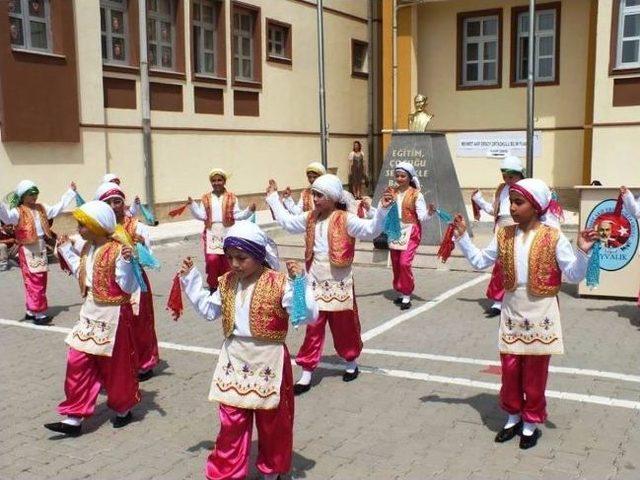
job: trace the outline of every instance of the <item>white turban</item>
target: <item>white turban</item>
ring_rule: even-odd
[[[108,173],[103,176],[102,181],[103,183],[120,181],[119,177],[117,175],[110,173]]]
[[[264,254],[264,258],[272,269],[278,270],[280,266],[279,262],[277,246],[273,240],[257,225],[250,221],[241,221],[236,223],[226,231],[225,238],[225,248],[237,248],[247,252],[255,258],[261,258]]]
[[[109,182],[105,182],[100,185],[96,191],[94,196],[94,200],[106,201],[111,198],[117,197],[123,200],[125,199],[125,195],[123,191],[119,185],[115,183]]]
[[[541,221],[545,222],[546,218],[546,214],[552,198],[552,193],[548,186],[542,180],[531,178],[527,178],[519,181],[510,187],[510,190],[518,193],[528,200],[533,206],[541,220]]]
[[[515,171],[518,172],[523,173],[525,169],[521,161],[518,157],[514,156],[506,156],[501,163],[500,169],[503,170]]]
[[[18,183],[18,184],[15,190],[16,194],[20,197],[26,192],[32,188],[36,187],[37,188],[36,184],[32,181],[30,180],[23,180]]]
[[[324,195],[335,202],[343,202],[343,188],[342,181],[336,175],[330,174],[325,174],[317,178],[311,187],[313,191],[316,191]]]
[[[116,226],[116,217],[111,207],[102,201],[93,200],[83,204],[81,207],[77,208],[73,211],[74,218],[94,233],[98,235],[106,236],[114,233]]]
[[[326,170],[324,166],[321,163],[317,162],[313,162],[308,165],[306,169],[306,173],[315,173],[321,176],[326,174]]]
[[[209,180],[211,180],[214,176],[218,175],[223,177],[226,181],[227,180],[229,176],[227,172],[224,170],[220,168],[213,168],[209,173]]]
[[[416,173],[415,167],[411,163],[407,162],[400,162],[396,164],[395,171],[400,170],[406,173],[410,176],[410,182],[415,188],[420,189],[420,182],[418,177]]]

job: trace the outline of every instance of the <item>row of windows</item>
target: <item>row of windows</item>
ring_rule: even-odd
[[[201,76],[224,77],[226,68],[224,59],[225,51],[223,0],[190,0],[193,71]],[[172,72],[179,71],[177,38],[182,34],[177,30],[178,0],[147,0],[147,27],[148,61],[151,69]],[[130,23],[137,20],[130,14],[131,0],[100,0],[100,23],[103,64],[117,66],[135,65],[137,54]],[[243,4],[233,7],[231,35],[233,58],[233,77],[235,81],[260,82],[260,27],[259,8]],[[10,39],[12,47],[44,52],[52,52],[50,0],[9,0]],[[267,60],[292,64],[292,36],[291,25],[267,18],[266,27]],[[355,75],[366,76],[368,71],[368,43],[353,40],[352,46],[352,71]]]

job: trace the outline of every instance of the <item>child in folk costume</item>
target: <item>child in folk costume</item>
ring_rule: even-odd
[[[476,189],[472,195],[472,201],[475,219],[480,220],[480,209],[495,218],[494,230],[514,224],[510,214],[509,187],[518,181],[525,178],[525,169],[520,159],[515,156],[507,156],[502,161],[500,166],[503,182],[497,187],[492,204],[488,202],[482,197],[482,193]],[[504,294],[502,269],[500,263],[496,262],[493,268],[490,282],[486,291],[486,296],[494,302],[486,312],[488,318],[494,317],[500,315]]]
[[[113,423],[114,428],[121,428],[132,421],[131,409],[140,401],[137,374],[138,363],[133,336],[133,314],[130,299],[131,293],[138,288],[133,269],[131,247],[123,245],[111,238],[116,228],[116,217],[110,206],[101,201],[89,201],[72,212],[78,223],[78,231],[85,241],[79,256],[64,236],[59,239],[58,249],[79,282],[81,293],[85,300],[80,312],[80,317],[65,341],[69,345],[65,383],[65,399],[58,407],[59,414],[68,417],[62,421],[44,425],[47,429],[70,436],[79,436],[82,432],[82,421],[93,414],[97,397],[103,387],[106,391],[107,405],[117,413]]]
[[[398,295],[394,302],[402,311],[411,308],[411,298],[415,285],[412,269],[412,263],[421,240],[422,228],[422,223],[431,218],[436,211],[434,205],[430,204],[428,209],[423,195],[420,191],[420,184],[414,166],[407,162],[399,162],[395,168],[395,179],[397,185],[394,190],[397,207],[397,213],[393,211],[389,214],[397,214],[401,221],[401,235],[398,240],[389,242],[389,246],[393,272],[393,287]]]
[[[382,231],[392,198],[391,193],[385,193],[374,219],[366,220],[338,208],[343,196],[342,181],[335,175],[327,174],[318,178],[313,184],[314,210],[295,216],[286,211],[278,197],[276,183],[271,179],[266,200],[280,225],[289,233],[306,233],[305,261],[307,271],[311,279],[315,297],[319,305],[320,315],[317,321],[307,327],[305,339],[296,357],[296,363],[304,369],[302,375],[294,387],[294,392],[299,395],[309,390],[313,371],[317,368],[323,351],[326,323],[330,326],[336,351],[346,362],[343,380],[348,382],[356,379],[359,373],[356,361],[362,350],[358,312],[354,291],[352,269],[356,238],[372,238]]]
[[[622,195],[624,208],[628,210],[629,213],[637,219],[640,219],[640,198],[636,199],[632,193],[624,186],[620,186],[620,194]],[[639,292],[638,301],[638,306],[640,306],[640,294]]]
[[[557,295],[560,289],[563,273],[567,281],[577,283],[585,277],[589,259],[589,252],[597,236],[595,231],[581,231],[577,241],[578,248],[575,253],[568,240],[559,229],[546,225],[546,213],[551,201],[551,190],[539,179],[523,179],[509,187],[510,209],[515,225],[500,227],[486,249],[480,250],[474,246],[468,235],[461,214],[455,217],[455,227],[458,247],[475,269],[484,269],[500,261],[503,267],[505,295],[501,315],[498,339],[502,370],[502,386],[500,392],[500,405],[508,414],[507,422],[495,438],[495,442],[505,442],[520,434],[520,449],[535,447],[541,432],[536,426],[547,419],[545,391],[551,354],[562,354],[564,350]]]
[[[218,287],[218,278],[229,270],[229,266],[223,250],[223,241],[226,229],[234,225],[235,221],[249,219],[255,211],[256,207],[254,203],[242,211],[235,195],[226,189],[226,183],[229,175],[223,170],[215,167],[209,174],[209,178],[212,188],[212,192],[208,192],[203,195],[200,203],[194,202],[192,198],[188,198],[189,207],[193,216],[204,222],[203,242],[204,242],[207,283],[212,291]]]
[[[7,198],[9,205],[0,204],[0,221],[6,224],[15,225],[15,236],[17,244],[21,246],[18,252],[25,290],[26,304],[25,320],[32,320],[35,324],[42,325],[50,323],[51,317],[47,316],[48,307],[46,293],[48,273],[48,264],[46,246],[46,241],[54,241],[54,235],[50,227],[50,221],[59,215],[63,210],[76,196],[76,185],[72,182],[69,189],[55,205],[49,206],[37,202],[39,190],[35,183],[29,180],[22,180]]]
[[[155,329],[155,322],[152,291],[148,276],[142,269],[142,277],[146,286],[146,291],[137,290],[132,297],[132,303],[134,311],[134,317],[133,328],[135,344],[139,361],[139,381],[145,381],[153,376],[155,367],[159,361],[159,355],[158,342]],[[150,250],[150,236],[148,227],[133,217],[126,216],[125,209],[125,194],[119,184],[107,182],[99,186],[93,199],[107,203],[114,211],[117,224],[121,226],[134,243],[141,243]]]
[[[303,272],[296,262],[287,262],[288,276],[278,271],[278,259],[275,245],[257,225],[244,221],[228,229],[224,244],[224,250],[229,259],[231,270],[220,278],[219,288],[212,294],[202,288],[202,278],[189,257],[184,261],[181,271],[181,283],[196,311],[209,321],[221,317],[225,339],[212,382],[209,400],[219,402],[220,431],[214,449],[208,457],[206,475],[208,479],[234,479],[245,478],[247,474],[254,416],[258,431],[258,446],[257,469],[268,479],[274,479],[290,470],[292,457],[294,409],[292,370],[289,353],[285,343],[290,317],[297,314],[295,303],[301,301],[302,322],[312,322],[318,317],[318,310],[311,290],[307,284],[305,298],[295,298],[292,278]]]
[[[136,196],[132,205],[125,206],[125,215],[129,217],[133,217],[137,216],[141,204],[139,196]],[[119,177],[115,174],[111,173],[106,173],[102,178],[102,183],[114,183],[121,187],[121,181]]]
[[[313,210],[313,204],[312,185],[316,179],[322,175],[326,174],[326,169],[320,162],[311,162],[306,169],[306,175],[310,186],[301,191],[299,200],[296,205],[291,197],[291,191],[290,186],[286,188],[283,194],[283,202],[285,207],[292,215],[298,215]]]

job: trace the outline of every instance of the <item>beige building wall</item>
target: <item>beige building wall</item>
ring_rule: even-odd
[[[306,183],[304,168],[310,161],[320,161],[317,69],[316,6],[293,0],[248,0],[244,2],[261,7],[262,87],[260,91],[260,117],[240,117],[233,114],[233,89],[230,85],[231,70],[230,1],[225,0],[226,28],[227,85],[224,89],[224,115],[195,114],[190,57],[189,1],[185,1],[185,63],[187,80],[153,79],[157,83],[176,83],[183,86],[183,112],[152,111],[153,147],[156,203],[180,202],[189,195],[199,195],[208,188],[207,175],[211,167],[218,166],[231,171],[230,188],[238,194],[254,194],[263,192],[268,178],[275,177],[281,185],[301,189]],[[106,171],[117,172],[129,195],[144,194],[139,76],[123,73],[103,72],[100,48],[99,1],[74,0],[81,131],[79,144],[0,143],[0,191],[7,192],[22,178],[31,178],[42,187],[41,200],[53,203],[71,179],[75,179],[85,200],[91,196]],[[338,173],[346,183],[348,172],[347,156],[351,150],[351,141],[358,139],[366,146],[367,124],[367,80],[351,76],[351,39],[368,41],[366,0],[326,0],[324,13],[327,105],[330,138],[328,150],[329,167],[338,167]],[[293,61],[291,66],[266,62],[266,17],[292,24]],[[103,108],[102,75],[136,80],[137,110]],[[242,130],[247,132],[231,132],[223,130]]]
[[[592,159],[592,179],[598,179],[605,185],[640,185],[640,106],[613,107],[614,77],[609,75],[609,60],[610,62],[612,0],[600,0],[598,6],[597,40],[595,82]]]
[[[496,2],[481,0],[456,0],[430,3],[419,6],[417,23],[418,91],[429,96],[429,108],[435,115],[429,128],[448,132],[447,136],[462,188],[493,188],[500,180],[498,159],[484,158],[456,158],[456,144],[459,131],[508,130],[526,128],[526,88],[510,86],[511,48],[511,7],[523,5],[522,1],[512,0]],[[582,182],[583,144],[583,129],[585,109],[589,12],[589,0],[563,0],[561,8],[560,49],[560,84],[536,88],[536,128],[542,132],[542,154],[534,160],[534,175],[559,188],[572,186]],[[502,67],[502,87],[498,89],[456,90],[457,13],[482,9],[503,8]],[[399,98],[399,102],[404,102],[401,109],[410,109],[411,98]],[[406,129],[406,118],[399,118],[399,126]]]

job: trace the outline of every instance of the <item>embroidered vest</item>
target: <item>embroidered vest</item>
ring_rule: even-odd
[[[508,188],[506,183],[501,183],[497,188],[494,197],[493,209],[494,213],[494,218],[496,222],[500,213],[500,196],[504,188]],[[505,215],[509,212],[503,214],[505,214]]]
[[[116,282],[116,261],[120,253],[122,245],[115,241],[110,241],[97,249],[94,253],[94,258],[92,284],[91,288],[95,302],[99,304],[121,305],[130,302],[130,295],[124,292]],[[87,294],[86,279],[86,261],[91,245],[87,242],[84,246],[81,254],[80,265],[78,273],[78,279],[81,293],[84,298]]]
[[[417,216],[416,207],[416,203],[419,191],[413,187],[409,187],[404,196],[401,208],[402,213],[401,217],[401,221],[406,224],[418,224],[419,220]],[[396,190],[396,194],[399,192]]]
[[[15,231],[16,241],[21,244],[30,244],[38,242],[38,236],[35,223],[34,212],[39,215],[42,229],[46,238],[51,238],[52,234],[50,229],[49,222],[44,206],[40,204],[35,204],[35,211],[25,205],[21,205],[18,207],[19,213],[19,219]]]
[[[236,202],[236,196],[230,192],[226,191],[222,196],[222,222],[225,228],[233,226],[235,222],[234,214],[234,210]],[[204,208],[206,216],[205,223],[205,229],[210,229],[213,223],[211,208],[211,197],[212,193],[205,193],[202,197],[201,201]]]
[[[528,261],[528,270],[527,289],[531,295],[539,297],[552,297],[558,294],[561,284],[561,271],[556,258],[556,247],[560,234],[558,230],[543,224],[539,226],[531,245]],[[514,291],[517,286],[517,279],[515,249],[515,237],[517,225],[499,228],[497,235],[498,249],[498,256],[503,268],[504,288],[509,291]]]
[[[122,225],[124,229],[134,242],[137,235],[136,230],[137,232],[137,228],[138,220],[134,218],[125,216],[124,221],[123,219]]]
[[[349,267],[353,262],[355,251],[355,239],[348,234],[347,225],[348,212],[340,210],[335,210],[328,219],[328,231],[329,259],[332,266],[339,267]],[[310,212],[307,218],[305,247],[305,261],[308,267],[313,260],[313,249],[315,241],[315,229],[317,222],[318,216],[315,210]]]
[[[286,274],[266,268],[256,283],[251,300],[250,309],[250,327],[251,335],[259,340],[272,341],[283,343],[287,334],[289,317],[287,311],[281,306],[285,288]],[[233,333],[235,318],[235,305],[236,289],[239,279],[233,272],[228,272],[220,277],[219,286],[222,303],[222,320],[224,337],[229,337]]]
[[[312,188],[307,188],[303,190],[302,189],[301,195],[303,212],[306,212],[314,210],[313,197],[311,189]]]

